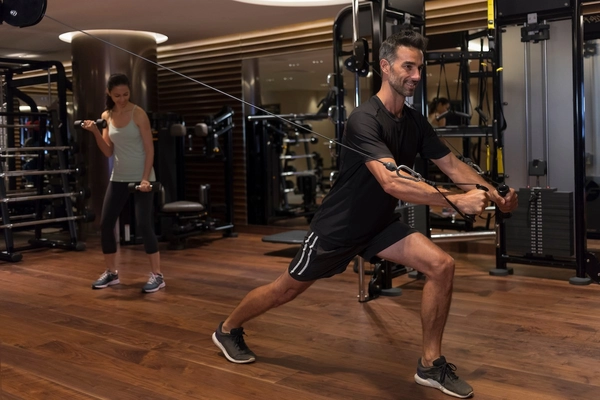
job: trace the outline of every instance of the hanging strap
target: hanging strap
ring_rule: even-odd
[[[443,74],[444,78],[448,100],[451,102],[451,98],[450,94],[448,81],[447,76],[447,74],[445,70],[445,62],[442,56],[440,67],[440,75],[439,80],[441,83],[442,77]],[[439,99],[441,84],[438,84],[437,95],[436,94],[437,99]]]

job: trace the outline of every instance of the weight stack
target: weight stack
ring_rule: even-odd
[[[546,189],[535,188],[531,189],[522,189],[518,190],[519,205],[510,218],[505,220],[506,236],[506,247],[508,255],[518,256],[551,258],[556,257],[572,257],[574,253],[573,208],[573,199],[572,192],[559,192],[554,189]]]
[[[427,206],[423,205],[418,205],[404,204],[397,209],[400,213],[402,221],[426,236],[428,236],[427,215]]]

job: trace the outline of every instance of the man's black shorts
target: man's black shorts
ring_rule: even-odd
[[[367,242],[352,246],[339,246],[328,243],[324,238],[319,238],[315,232],[309,230],[304,238],[303,245],[290,264],[288,271],[293,278],[300,281],[310,281],[330,277],[344,272],[350,262],[358,255],[368,261],[377,254],[411,234],[418,231],[397,219]]]

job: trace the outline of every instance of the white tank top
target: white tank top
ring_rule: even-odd
[[[133,112],[137,106],[134,106],[129,123],[125,126],[120,128],[115,127],[110,121],[112,121],[112,116],[109,120],[108,126],[110,139],[114,145],[113,160],[113,168],[110,180],[118,182],[137,182],[141,181],[143,174],[146,155],[140,130],[134,121]],[[152,168],[148,180],[155,181],[155,177],[154,168]]]

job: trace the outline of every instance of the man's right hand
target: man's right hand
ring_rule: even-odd
[[[465,193],[447,196],[449,200],[457,206],[464,214],[471,215],[481,215],[489,204],[490,199],[488,192],[478,189],[474,189]]]

